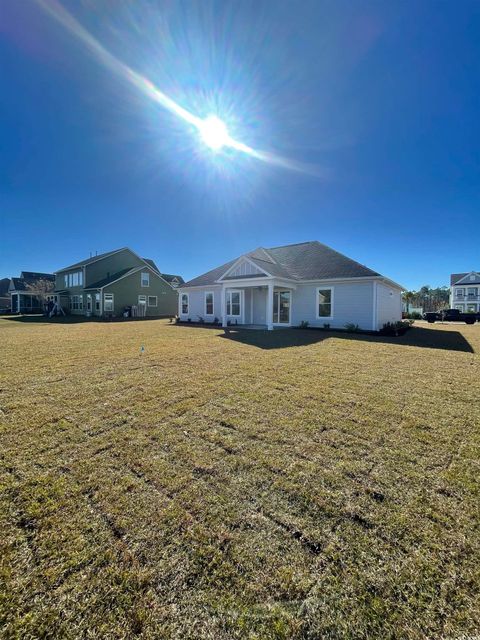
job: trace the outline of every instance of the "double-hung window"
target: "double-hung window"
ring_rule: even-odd
[[[146,305],[147,303],[147,296],[145,295],[139,295],[138,298],[138,304],[141,305]]]
[[[184,293],[181,296],[181,311],[182,315],[188,315],[189,311],[189,298],[188,294]]]
[[[87,294],[86,298],[87,300],[87,311],[90,312],[92,311],[92,296],[91,294]]]
[[[329,287],[321,288],[317,288],[317,318],[329,318],[333,317],[333,288]]]
[[[455,294],[456,298],[463,298],[464,294],[464,288],[456,288]]]
[[[74,310],[83,310],[83,296],[77,295],[73,295],[75,296],[71,296],[71,309]]]
[[[158,304],[158,300],[157,296],[148,296],[148,307],[157,307]]]
[[[240,291],[228,291],[227,294],[226,308],[226,312],[228,316],[240,316]]]
[[[113,312],[114,308],[114,294],[104,294],[104,312],[110,313]]]
[[[96,293],[95,296],[95,311],[100,311],[100,293]]]
[[[206,292],[205,295],[205,315],[210,316],[214,314],[214,296],[213,292]]]
[[[150,277],[150,273],[148,272],[142,272],[141,275],[141,286],[144,287],[149,287]]]

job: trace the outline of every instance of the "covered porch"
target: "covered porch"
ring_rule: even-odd
[[[221,297],[221,321],[223,327],[232,326],[241,326],[245,328],[272,330],[276,327],[290,327],[292,322],[292,300],[295,284],[278,280],[269,280],[261,282],[256,278],[249,281],[245,280],[222,284]]]

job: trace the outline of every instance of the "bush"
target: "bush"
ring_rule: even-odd
[[[404,334],[413,324],[413,320],[404,320],[406,321],[389,322],[385,323],[382,327],[379,332],[381,335],[394,336],[399,336]]]
[[[303,319],[300,323],[299,328],[306,329],[304,328],[308,328],[309,324],[309,322],[304,320]]]
[[[403,318],[406,319],[411,319],[413,320],[422,318],[422,315],[418,312],[405,313],[403,314]]]
[[[330,323],[324,323],[323,326],[324,329],[330,329]]]
[[[358,324],[350,323],[348,323],[344,325],[346,331],[355,333],[360,331],[360,328]]]
[[[198,318],[198,323],[200,324],[204,324],[205,322],[204,318],[201,316],[197,316]]]

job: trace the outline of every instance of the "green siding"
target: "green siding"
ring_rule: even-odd
[[[138,305],[138,295],[146,295],[148,304],[148,296],[157,296],[157,307],[149,307],[147,303],[146,314],[147,317],[163,316],[172,316],[177,313],[178,303],[178,293],[174,289],[155,273],[152,269],[145,267],[145,268],[103,288],[103,294],[108,293],[114,294],[114,315],[117,317],[121,316],[125,307],[128,306]],[[150,272],[150,287],[141,287],[141,275],[142,271]]]
[[[125,269],[145,265],[145,263],[137,257],[129,249],[124,249],[112,255],[86,266],[86,287],[100,281]]]

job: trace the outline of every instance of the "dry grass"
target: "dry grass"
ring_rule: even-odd
[[[479,632],[480,536],[479,526],[480,326],[457,325],[416,328],[399,340],[304,331],[233,334],[231,340],[215,329],[172,326],[163,321],[109,324],[26,323],[0,319],[2,342],[0,458],[0,536],[1,554],[0,631],[2,638],[258,638],[451,638]]]

